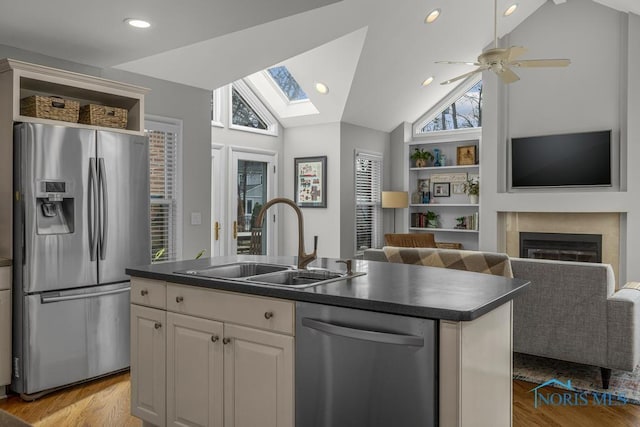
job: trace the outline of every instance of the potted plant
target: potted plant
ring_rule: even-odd
[[[418,147],[416,147],[414,151],[410,156],[410,159],[414,161],[415,167],[426,167],[428,162],[434,159],[434,157],[432,153],[428,151]]]
[[[439,226],[438,221],[439,223],[439,216],[440,215],[435,212],[431,211],[426,211],[427,228],[438,228]]]
[[[464,185],[464,189],[465,193],[469,196],[470,204],[478,204],[479,194],[479,179],[474,177],[465,181]]]

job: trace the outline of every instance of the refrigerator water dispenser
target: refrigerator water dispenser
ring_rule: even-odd
[[[42,181],[44,194],[40,194],[36,199],[36,217],[37,235],[69,234],[74,232],[74,198],[70,197],[62,197],[66,194],[67,182]]]

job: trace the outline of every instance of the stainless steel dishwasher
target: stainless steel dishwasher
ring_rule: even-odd
[[[438,421],[437,381],[437,321],[361,310],[299,302],[296,307],[296,427],[387,427],[436,426]]]

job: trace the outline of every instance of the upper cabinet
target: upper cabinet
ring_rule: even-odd
[[[144,134],[144,97],[149,89],[100,78],[23,62],[10,59],[1,59],[0,64],[0,115],[4,118],[18,122],[34,122],[97,129],[103,129],[132,134]],[[65,105],[91,109],[91,119],[87,119],[88,109],[84,121],[97,124],[76,123],[73,119],[63,121],[38,117],[33,117],[34,113],[24,114],[25,110],[21,110],[21,101],[34,95],[50,98],[51,108],[63,109]],[[124,114],[126,117],[126,126],[122,128],[98,125],[101,123],[114,122]],[[99,116],[103,114],[103,121]]]

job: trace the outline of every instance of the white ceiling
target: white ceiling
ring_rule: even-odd
[[[473,60],[493,39],[493,0],[268,0],[190,0],[186,3],[164,0],[113,0],[109,2],[22,0],[0,0],[3,12],[0,16],[0,43],[84,64],[105,67],[113,66],[138,73],[207,89],[213,89],[278,63],[288,65],[306,92],[311,93],[309,82],[325,79],[330,82],[330,95],[313,101],[321,112],[314,122],[340,120],[389,132],[403,121],[412,122],[446,95],[452,88],[436,83],[470,70],[468,66],[435,65],[436,60]],[[546,0],[518,0],[519,8],[510,18],[499,17],[498,34],[506,34],[543,4]],[[626,12],[640,13],[640,0],[594,0],[599,3]],[[150,20],[154,26],[148,31],[134,30],[121,22],[128,17],[140,17]],[[423,24],[424,16],[433,8],[440,8],[443,14],[433,25]],[[421,82],[432,74],[437,81],[425,89]],[[545,52],[528,52],[527,57],[545,57]],[[500,11],[504,10],[511,1],[498,0]],[[304,120],[287,125],[308,124]]]

